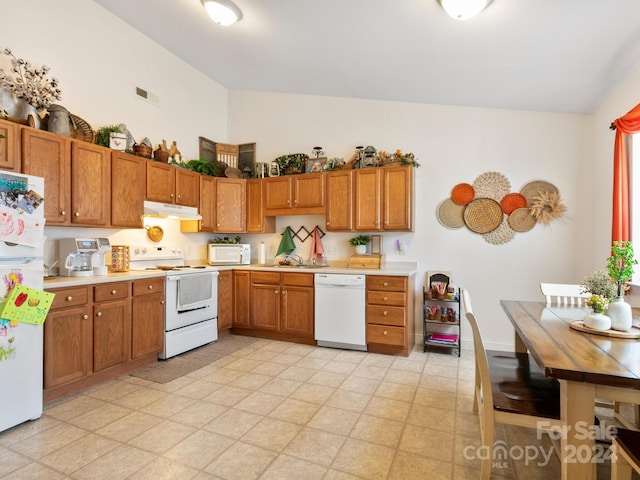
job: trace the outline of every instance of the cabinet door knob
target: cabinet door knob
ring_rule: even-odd
[[[103,316],[102,315],[102,312],[97,312],[96,316],[99,317]]]
[[[181,199],[181,194],[178,194],[177,197],[179,199]]]
[[[275,290],[275,293],[277,294],[280,292],[277,290]]]
[[[282,295],[286,295],[287,291],[286,293],[286,290],[283,290],[282,293]]]
[[[81,216],[80,215],[79,212],[75,212],[74,216],[77,217]]]
[[[64,210],[60,212],[61,216],[66,216],[66,210],[65,212]]]
[[[116,290],[112,290],[111,293],[113,295],[114,295],[118,292]]]
[[[67,296],[65,300],[68,302],[72,301],[73,299],[73,297],[71,296]]]
[[[83,319],[86,320],[90,317],[86,314],[84,316],[83,314]]]
[[[384,301],[388,300],[388,297],[386,296],[384,297],[383,298]]]
[[[387,335],[388,333],[389,332],[385,330],[384,332],[383,330],[383,335]]]
[[[388,282],[384,282],[383,284],[385,287],[389,285],[389,283]]]
[[[385,316],[389,313],[386,311],[387,310],[383,311],[383,315]]]
[[[164,305],[165,303],[165,301],[163,300],[159,302],[161,303],[159,304]]]
[[[221,224],[217,223],[217,227],[220,227],[220,225]]]
[[[153,289],[153,285],[148,285],[148,289],[151,290]]]

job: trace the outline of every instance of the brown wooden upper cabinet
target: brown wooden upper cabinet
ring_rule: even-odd
[[[20,156],[20,125],[14,122],[0,120],[0,169],[20,172],[21,167]]]
[[[110,226],[111,186],[111,149],[87,142],[73,140],[71,144],[71,205],[72,215],[70,220],[72,224],[77,224],[97,226]]]
[[[352,184],[353,190],[353,229],[357,231],[413,231],[413,166],[389,166],[377,168],[354,169]],[[326,229],[332,229],[329,224]]]
[[[152,201],[198,207],[199,203],[200,174],[188,170],[163,163],[148,160],[146,171],[146,199]]]
[[[414,183],[414,167],[410,165],[408,166],[392,167],[382,167],[382,202],[383,230],[396,231],[413,231],[414,219],[413,199]]]
[[[325,207],[324,174],[320,173],[307,174],[273,177],[264,180],[265,193],[265,214],[269,216],[278,215],[313,214],[325,214]]]
[[[74,140],[44,131],[22,126],[22,173],[43,177],[45,181],[45,215],[48,225],[108,226],[110,222],[111,174],[110,149],[78,140]]]
[[[265,216],[264,194],[265,190],[265,182],[261,179],[251,179],[246,181],[246,233],[275,233],[275,216]]]
[[[225,178],[216,178],[214,202],[215,222],[214,231],[222,233],[243,233],[245,230],[245,218],[246,187],[245,180],[241,179]]]
[[[353,182],[354,170],[349,169],[347,170],[339,170],[326,173],[325,183],[326,193],[326,229],[329,231],[351,231],[353,228],[353,191],[352,186]]]
[[[142,216],[144,207],[146,176],[146,160],[142,157],[118,151],[111,151],[111,225],[126,228],[143,228],[143,221]]]
[[[186,233],[195,232],[236,233],[245,233],[245,209],[246,193],[245,180],[239,179],[215,177],[200,174],[200,187],[199,212],[202,217],[201,221],[189,220],[181,221],[181,231]]]

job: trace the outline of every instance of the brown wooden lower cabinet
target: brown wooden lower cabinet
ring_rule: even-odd
[[[234,290],[234,302],[236,306],[235,313],[247,314],[240,308],[244,305],[250,305],[248,318],[234,318],[233,332],[246,335],[285,340],[300,343],[315,344],[314,333],[314,273],[283,273],[262,271],[234,272],[235,273],[251,273],[248,277],[242,277],[243,281],[241,288]],[[247,289],[247,278],[251,280]],[[235,281],[234,286],[238,286],[239,282]]]
[[[44,399],[45,403],[137,369],[143,366],[157,361],[157,354],[163,347],[164,315],[164,277],[151,277],[143,280],[112,282],[89,286],[53,289],[48,290],[56,296],[44,325]]]
[[[222,332],[227,333],[232,326],[233,314],[233,272],[230,270],[219,271],[218,278],[218,299],[217,303],[218,311],[218,331],[219,337]]]
[[[244,328],[250,328],[250,271],[233,271],[233,312],[232,325],[235,331],[235,327]]]
[[[155,354],[163,349],[164,341],[164,297],[165,293],[164,286],[164,278],[160,277],[133,281],[132,290],[131,341],[131,358],[136,359],[149,354]]]
[[[408,356],[415,342],[414,335],[415,326],[414,313],[414,276],[388,276],[366,275],[366,318],[367,322],[366,337],[368,351],[373,352]]]
[[[72,288],[51,290],[56,296],[44,325],[44,389],[46,390],[84,378],[93,371],[92,353],[93,349],[93,324],[89,291],[91,287]]]

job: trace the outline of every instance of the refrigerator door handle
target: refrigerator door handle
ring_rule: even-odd
[[[0,265],[26,265],[32,262],[37,258],[39,257],[20,257],[4,258],[0,257]]]

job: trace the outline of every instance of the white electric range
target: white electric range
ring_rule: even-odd
[[[167,359],[179,354],[217,340],[217,291],[218,273],[217,269],[208,265],[185,265],[182,248],[175,246],[145,246],[130,246],[130,270],[161,270],[166,272],[165,283],[165,337],[163,350],[159,355],[159,359]]]

